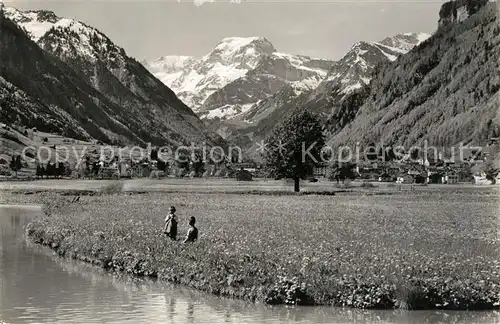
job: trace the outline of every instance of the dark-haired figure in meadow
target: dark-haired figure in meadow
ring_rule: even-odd
[[[177,222],[177,217],[175,214],[176,210],[174,206],[169,207],[169,214],[166,216],[165,221],[164,234],[165,234],[173,240],[176,240],[177,232],[177,226],[178,220]]]
[[[195,242],[198,238],[198,230],[195,226],[196,219],[193,215],[190,219],[189,224],[189,226],[185,240],[184,239],[183,243],[191,242]]]

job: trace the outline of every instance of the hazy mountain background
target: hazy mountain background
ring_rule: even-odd
[[[435,13],[436,32],[431,36],[419,30],[395,35],[384,35],[380,41],[359,40],[338,60],[325,59],[280,51],[265,36],[222,38],[204,56],[168,55],[155,59],[138,62],[107,36],[95,28],[73,19],[62,18],[50,11],[21,11],[6,7],[1,23],[0,68],[0,102],[2,109],[2,120],[82,139],[94,139],[121,144],[151,142],[163,145],[180,145],[192,142],[224,143],[223,139],[242,146],[254,157],[255,143],[266,137],[274,126],[296,109],[306,109],[319,113],[330,143],[334,146],[356,143],[382,142],[386,145],[400,144],[409,145],[418,144],[426,140],[432,144],[448,146],[460,142],[481,144],[491,137],[499,136],[499,27],[496,4],[481,0],[459,0],[445,3]]]

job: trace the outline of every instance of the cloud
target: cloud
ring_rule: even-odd
[[[194,0],[195,7],[196,6],[201,6],[205,3],[213,3],[216,1],[214,0]],[[180,0],[177,1],[180,2]]]
[[[217,1],[213,0],[193,0],[195,6],[199,7],[203,5],[205,3],[214,3]],[[239,4],[246,0],[230,0],[227,2],[231,3],[234,3]],[[180,3],[181,0],[178,0],[176,1]],[[225,1],[226,3],[227,1],[227,0]]]

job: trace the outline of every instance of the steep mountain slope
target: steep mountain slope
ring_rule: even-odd
[[[460,142],[482,144],[490,137],[500,136],[500,102],[499,94],[500,84],[499,67],[500,47],[500,26],[494,3],[480,2],[484,7],[478,7],[479,1],[460,1],[457,5],[466,7],[461,11],[467,18],[458,18],[455,10],[446,10],[450,7],[455,8],[457,3],[445,3],[440,13],[440,28],[432,37],[393,64],[385,64],[378,69],[366,93],[356,101],[351,99],[345,106],[351,117],[346,127],[337,127],[339,116],[333,116],[329,122],[332,135],[330,143],[335,146],[359,142],[364,143],[382,141],[385,145],[400,144],[407,146],[421,144],[426,140],[430,145],[447,146],[454,145]]]
[[[135,141],[139,141],[138,137],[126,126],[118,121],[121,117],[117,115],[117,107],[80,78],[76,73],[58,59],[40,49],[37,45],[27,38],[26,34],[12,22],[0,15],[0,96],[1,118],[3,122],[16,123],[72,137],[87,139],[91,137],[104,141],[110,141],[107,132]]]
[[[230,37],[224,39],[208,54],[201,58],[167,56],[151,62],[145,62],[145,66],[161,80],[175,91],[180,98],[203,118],[208,119],[230,119],[243,113],[260,101],[273,95],[286,85],[290,85],[298,92],[314,88],[324,77],[333,62],[304,56],[279,53],[267,39],[262,37]]]
[[[140,139],[162,145],[179,145],[193,141],[198,142],[207,140],[211,144],[220,142],[220,138],[214,134],[210,133],[192,110],[182,103],[171,90],[149,72],[137,61],[127,56],[124,50],[116,45],[105,35],[93,28],[75,20],[57,17],[54,13],[46,11],[22,12],[12,8],[6,8],[5,14],[23,28],[30,37],[43,49],[53,54],[68,65],[84,80],[114,105],[112,117],[132,131]],[[116,139],[112,131],[107,136]]]

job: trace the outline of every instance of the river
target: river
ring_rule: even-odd
[[[218,298],[183,288],[149,280],[142,280],[116,276],[80,262],[64,260],[53,255],[47,249],[32,245],[23,238],[23,228],[30,219],[41,214],[40,208],[35,206],[0,206],[0,323],[173,323],[244,323],[248,324],[257,323],[500,323],[500,312],[391,311],[369,311],[328,307],[271,307]]]

